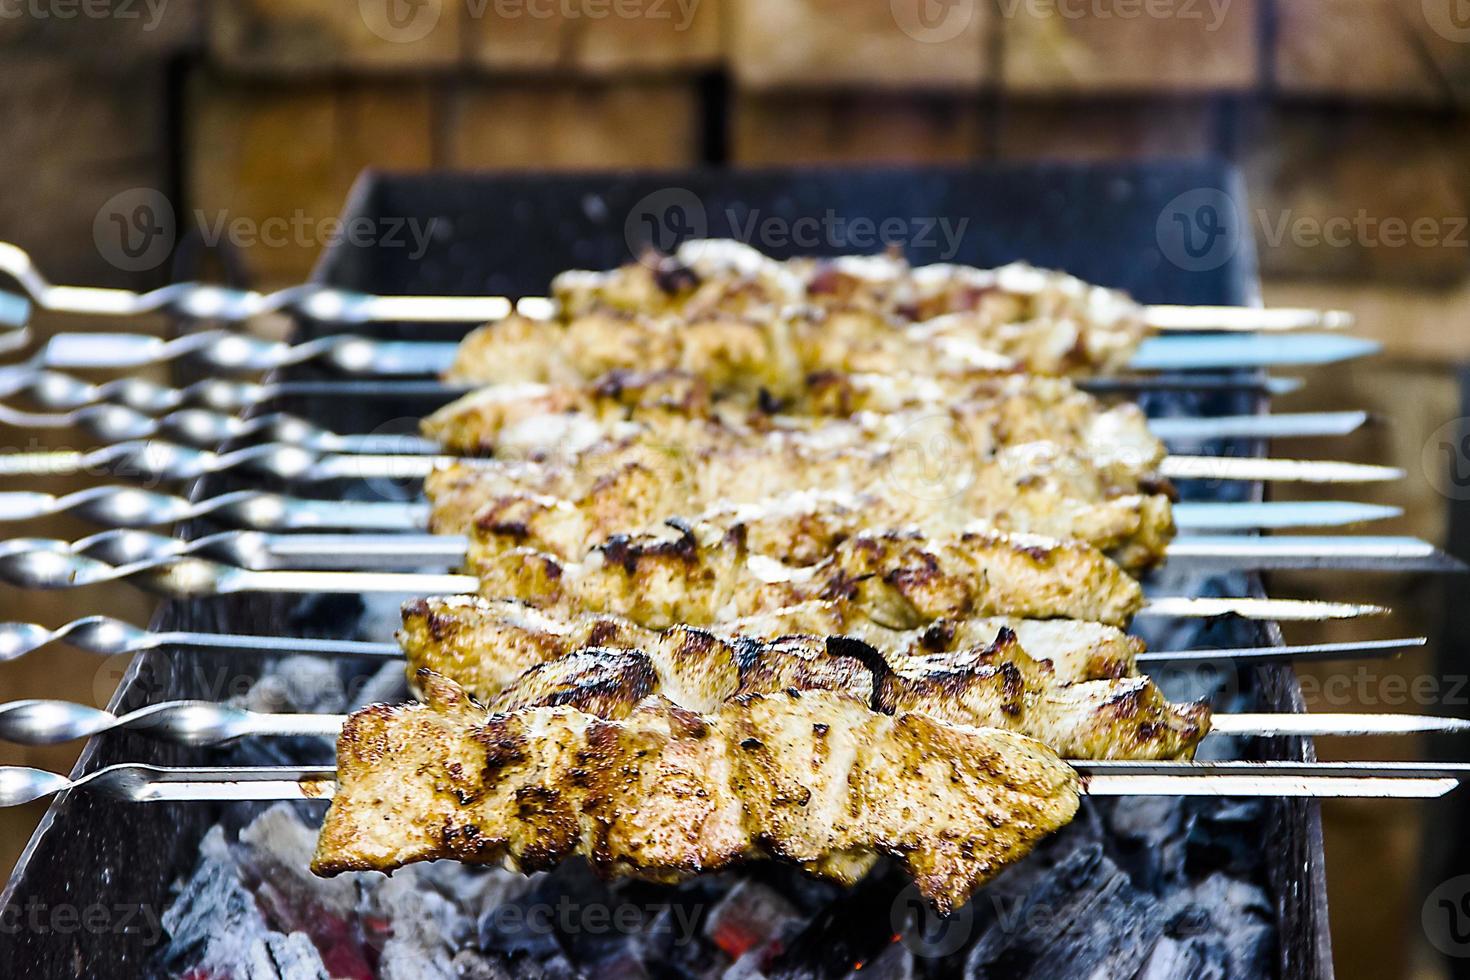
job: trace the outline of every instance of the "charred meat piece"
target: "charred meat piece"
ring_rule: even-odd
[[[712,398],[708,385],[696,376],[676,371],[616,371],[583,385],[498,384],[472,392],[434,412],[422,424],[423,433],[455,452],[469,454],[531,454],[554,451],[570,433],[584,446],[638,428],[663,437],[684,431],[683,421],[719,422],[732,431],[810,433],[820,428],[824,439],[840,438],[851,444],[901,441],[919,425],[932,430],[941,420],[965,440],[972,455],[982,458],[1008,446],[1044,441],[1097,459],[1101,465],[1120,462],[1138,472],[1155,470],[1166,453],[1163,444],[1149,432],[1145,415],[1133,404],[1106,407],[1065,380],[1007,373],[979,372],[955,378],[925,374],[876,375],[829,372],[811,375],[800,394],[784,403],[785,415],[762,413],[759,402]],[[834,419],[847,420],[851,425],[833,427]]]
[[[1171,503],[1164,494],[1140,491],[1142,483],[1048,444],[1026,443],[978,460],[944,428],[925,425],[913,433],[912,442],[877,446],[825,447],[775,434],[738,442],[715,436],[716,445],[661,444],[649,437],[583,451],[572,458],[536,462],[464,461],[432,472],[425,485],[432,504],[431,528],[440,533],[467,533],[474,523],[533,535],[532,523],[560,525],[542,535],[552,548],[649,525],[670,515],[695,513],[715,506],[749,504],[812,487],[828,491],[871,496],[909,521],[917,514],[932,522],[984,521],[997,530],[1079,540],[1100,548],[1131,570],[1158,564],[1175,532]],[[529,495],[568,501],[551,513],[525,498]]]
[[[683,707],[706,713],[740,694],[774,694],[789,690],[829,690],[848,694],[882,712],[913,711],[950,723],[1014,730],[1044,742],[1067,759],[1174,759],[1191,756],[1208,729],[1209,710],[1204,704],[1172,705],[1147,678],[1093,681],[1071,686],[1058,685],[1048,662],[1032,659],[1009,631],[1002,631],[986,656],[967,666],[886,662],[878,651],[856,641],[795,635],[768,642],[741,636],[726,640],[704,630],[677,626],[638,649],[587,648],[536,666],[484,701],[493,712],[564,704],[605,718],[626,718],[644,698],[657,694]],[[476,696],[492,693],[469,689]]]
[[[671,881],[753,860],[776,858],[849,881],[875,853],[897,858],[928,900],[944,915],[965,904],[980,885],[1073,817],[1079,803],[1077,774],[1044,745],[1012,732],[950,725],[917,713],[882,715],[846,695],[827,692],[739,697],[702,716],[655,698],[623,720],[607,720],[567,707],[542,707],[488,715],[451,682],[424,677],[425,705],[368,707],[350,717],[338,741],[338,784],[311,867],[319,874],[396,868],[415,861],[446,858],[543,871],[579,854],[601,873]]]
[[[1099,551],[1085,544],[980,531],[930,538],[911,531],[865,531],[844,540],[821,562],[800,568],[749,550],[740,524],[672,522],[660,532],[612,536],[579,560],[567,560],[530,548],[507,549],[470,537],[467,567],[480,579],[483,596],[519,599],[563,615],[583,611],[612,613],[657,630],[679,623],[711,625],[812,599],[842,599],[853,603],[876,622],[898,629],[911,629],[943,619],[993,615],[1082,619],[1122,626],[1143,605],[1141,586]]]
[[[1134,676],[1134,660],[1143,647],[1141,641],[1112,626],[1075,620],[1036,620],[991,617],[938,621],[917,630],[896,630],[878,625],[844,601],[811,601],[711,627],[722,638],[774,639],[790,635],[851,637],[874,647],[894,669],[909,672],[994,665],[1007,648],[995,645],[1002,630],[1012,630],[1027,653],[1049,664],[1057,684]],[[453,678],[483,700],[492,697],[532,667],[588,647],[619,649],[649,648],[660,634],[610,614],[580,613],[561,620],[520,602],[468,596],[438,596],[411,600],[404,605],[399,639],[408,660],[410,676],[421,667]]]
[[[741,528],[749,552],[774,557],[798,568],[815,564],[829,557],[837,546],[868,528],[905,528],[933,537],[950,536],[971,530],[1000,530],[954,497],[930,501],[892,490],[880,496],[826,491],[800,491],[738,505],[724,504],[691,516],[691,522]],[[689,507],[673,493],[665,504],[648,496],[621,497],[631,505],[620,509],[603,491],[577,501],[528,494],[508,495],[491,501],[477,515],[470,533],[483,549],[530,547],[564,558],[577,558],[616,532],[644,533],[665,522],[669,514],[689,514]],[[1079,509],[1055,514],[1068,520],[1041,522],[1051,530],[1074,530],[1094,514]],[[1087,534],[1057,535],[1092,544]],[[1095,521],[1086,528],[1097,531]]]

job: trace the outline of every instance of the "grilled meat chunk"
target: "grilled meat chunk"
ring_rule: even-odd
[[[970,530],[998,530],[978,517],[973,509],[956,505],[955,497],[929,501],[889,490],[881,496],[825,491],[800,491],[741,505],[724,504],[694,515],[690,521],[742,528],[748,551],[776,558],[801,568],[825,560],[839,544],[869,528],[904,528],[932,536],[950,536]],[[624,497],[633,506],[620,513],[615,504],[595,494],[579,502],[534,495],[521,494],[503,496],[488,503],[478,514],[470,532],[482,549],[530,547],[564,558],[577,558],[616,532],[638,533],[652,530],[670,515],[688,513],[688,504],[670,498],[662,511],[651,509],[661,501]],[[1059,515],[1081,523],[1091,515],[1079,509]],[[1046,526],[1072,531],[1075,526],[1059,521]],[[1085,534],[1072,539],[1091,543]]]
[[[500,384],[467,394],[432,414],[421,424],[424,434],[457,453],[530,455],[562,447],[569,435],[585,446],[636,426],[658,433],[681,430],[675,419],[717,421],[732,429],[802,433],[831,426],[830,417],[849,419],[867,412],[847,440],[900,438],[920,423],[932,428],[938,416],[947,418],[979,454],[1029,442],[1049,442],[1103,461],[1123,460],[1140,473],[1157,467],[1165,453],[1162,443],[1148,431],[1147,420],[1135,404],[1107,408],[1063,379],[983,371],[957,378],[929,375],[857,375],[831,372],[811,376],[801,396],[780,407],[787,415],[769,415],[770,401],[749,404],[736,399],[712,399],[704,382],[686,373],[618,371],[587,385]]]
[[[939,619],[986,615],[1081,619],[1124,626],[1144,601],[1140,585],[1100,552],[1084,544],[974,530],[934,539],[909,531],[865,531],[843,541],[820,563],[799,568],[751,551],[739,524],[672,522],[658,532],[612,536],[580,560],[566,560],[529,548],[507,549],[470,537],[467,566],[480,579],[483,596],[520,599],[562,614],[585,611],[613,613],[659,630],[678,623],[710,625],[812,599],[844,599],[854,603],[875,621],[897,628],[916,628]]]
[[[564,704],[605,718],[626,718],[643,699],[656,694],[692,711],[713,712],[724,701],[742,694],[773,694],[788,690],[828,690],[846,693],[883,712],[914,711],[951,723],[1014,730],[1044,742],[1067,759],[1174,759],[1190,755],[1207,730],[1209,711],[1204,704],[1172,705],[1147,678],[1091,681],[1069,687],[1057,684],[1049,662],[1032,659],[1009,630],[1003,630],[984,656],[965,666],[900,660],[890,666],[877,650],[853,640],[793,635],[769,642],[741,636],[727,640],[700,629],[675,626],[639,649],[586,648],[538,665],[496,693],[466,688],[495,712]]]
[[[1137,479],[1120,486],[1113,476],[1082,458],[1035,442],[1009,448],[984,461],[972,461],[941,427],[933,441],[927,428],[914,434],[915,443],[876,448],[821,448],[775,435],[729,447],[685,449],[644,440],[583,452],[575,460],[544,462],[465,461],[434,471],[425,483],[432,506],[431,528],[440,533],[468,533],[474,523],[513,530],[536,520],[553,547],[648,525],[671,514],[697,512],[714,506],[749,504],[808,487],[872,496],[900,515],[920,515],[939,524],[981,520],[1002,531],[1079,540],[1100,548],[1129,569],[1146,568],[1160,561],[1174,533],[1171,504],[1164,494],[1141,492]],[[528,494],[570,502],[551,513],[525,500]],[[933,456],[935,446],[957,451],[957,457]]]
[[[641,312],[706,316],[718,311],[748,316],[771,315],[793,304],[849,314],[863,314],[882,325],[922,324],[944,316],[958,321],[944,326],[989,349],[1015,359],[1029,371],[1051,374],[1115,371],[1124,367],[1147,332],[1138,306],[1122,293],[1094,286],[1073,277],[1017,263],[988,271],[949,263],[914,268],[897,255],[775,261],[740,243],[725,241],[690,241],[670,257],[629,265],[606,273],[567,272],[553,280],[553,294],[568,317],[600,312],[624,316]]]
[[[912,671],[994,665],[1006,648],[994,645],[1003,628],[1015,633],[1024,649],[1050,665],[1057,684],[1132,676],[1142,642],[1114,627],[1082,621],[985,618],[941,620],[916,630],[896,630],[876,624],[846,601],[810,601],[712,627],[721,638],[773,639],[790,635],[849,636],[874,647],[894,669]],[[481,699],[489,699],[533,667],[588,647],[623,649],[649,648],[660,634],[609,614],[582,613],[562,620],[519,602],[468,596],[434,596],[405,602],[399,639],[407,658],[411,677],[421,667],[455,679]]]
[[[920,714],[883,715],[844,695],[828,692],[736,697],[711,715],[698,715],[657,698],[618,722],[564,707],[545,707],[488,715],[451,682],[424,677],[427,705],[368,707],[349,718],[338,741],[338,785],[311,865],[317,874],[393,869],[411,862],[443,858],[508,865],[526,872],[551,868],[573,855],[583,855],[599,873],[670,881],[760,858],[794,862],[822,874],[852,875],[866,868],[866,855],[887,854],[900,861],[926,898],[944,915],[965,904],[979,886],[1074,816],[1080,790],[1075,772],[1045,746],[1016,733],[949,725]]]

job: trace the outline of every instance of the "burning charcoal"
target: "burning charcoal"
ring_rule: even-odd
[[[460,914],[447,899],[426,887],[413,874],[383,879],[372,894],[371,903],[378,915],[387,920],[389,937],[382,948],[378,971],[382,980],[454,980],[453,953],[457,945],[455,931]]]
[[[892,940],[895,898],[909,883],[891,862],[877,868],[823,909],[785,944],[786,948],[767,965],[767,976],[784,980],[805,980],[809,978],[844,977],[856,964],[870,961],[884,951]]]
[[[1232,977],[1256,977],[1272,975],[1275,946],[1274,909],[1265,890],[1253,884],[1216,873],[1177,898],[1182,905],[1170,924],[1169,933],[1178,938],[1200,937],[1218,944],[1222,949],[1226,975]]]
[[[847,975],[848,980],[912,980],[915,974],[914,954],[899,942],[890,942],[887,948],[873,960],[856,968]]]
[[[1156,943],[1148,959],[1135,980],[1225,980],[1229,976],[1225,967],[1223,950],[1216,945],[1199,940],[1180,941],[1166,935]]]
[[[1170,797],[1146,797],[1127,800],[1127,805],[1108,807],[1106,821],[1114,841],[1108,852],[1127,870],[1135,885],[1159,895],[1184,879],[1185,839],[1194,817],[1178,799]]]
[[[1196,816],[1187,839],[1187,869],[1193,878],[1202,878],[1217,870],[1239,877],[1256,876],[1263,866],[1264,854],[1261,843],[1266,822],[1265,804],[1262,800],[1245,799],[1229,801],[1193,801],[1190,805]]]
[[[334,977],[372,977],[372,962],[375,956],[356,910],[358,891],[354,878],[323,879],[311,874],[306,866],[314,846],[315,832],[302,823],[288,804],[276,804],[258,817],[239,833],[240,846],[234,850],[242,879],[254,884],[257,903],[266,914],[271,927],[281,933],[305,933],[320,952],[323,963]]]
[[[308,865],[316,843],[316,831],[303,824],[288,804],[278,802],[240,831],[239,840],[243,847],[236,851],[237,864],[251,879],[271,882],[280,892],[302,896],[306,904],[324,909],[332,914],[344,917],[352,914],[357,901],[357,888],[353,876],[325,879],[309,873]],[[287,923],[286,931],[292,931],[296,925]]]
[[[703,935],[734,960],[738,960],[751,950],[763,948],[781,937],[784,931],[799,920],[796,908],[779,893],[764,884],[746,879],[735,884],[712,910],[704,922]]]
[[[249,959],[243,964],[244,974],[237,971],[231,974],[243,980],[332,980],[311,940],[302,933],[292,933],[288,936],[273,932],[268,937],[253,942],[249,951]]]
[[[966,976],[977,980],[1021,976],[1044,978],[1067,976],[1131,977],[1140,967],[1167,923],[1162,909],[1152,897],[1134,887],[1128,877],[1095,846],[1077,852],[1055,868],[1021,906],[999,914],[997,921],[983,934],[967,958]]]
[[[161,919],[169,940],[155,964],[162,976],[179,976],[191,970],[207,973],[249,961],[252,943],[264,942],[270,932],[252,896],[240,882],[239,874],[220,828],[216,827],[207,834],[200,845],[200,863]]]
[[[329,659],[302,655],[283,658],[275,666],[274,672],[259,680],[241,701],[240,706],[254,711],[277,712],[336,713],[346,708],[346,691],[336,663]]]

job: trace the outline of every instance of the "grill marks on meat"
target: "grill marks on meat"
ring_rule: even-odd
[[[999,530],[962,505],[954,506],[953,499],[931,502],[901,493],[855,495],[839,491],[798,491],[748,503],[719,505],[689,518],[692,524],[706,523],[728,528],[739,527],[749,550],[803,568],[823,561],[843,542],[871,528],[903,528],[934,537],[952,536],[968,531]],[[647,533],[666,522],[667,513],[688,513],[688,509],[665,509],[656,497],[621,497],[598,490],[576,502],[525,493],[492,499],[478,514],[470,532],[484,550],[530,547],[563,558],[578,558],[617,532]],[[1018,541],[1027,540],[1023,532],[1015,535]]]
[[[678,371],[616,371],[585,385],[502,384],[475,390],[435,412],[422,422],[423,433],[457,452],[475,454],[527,448],[530,435],[581,426],[582,431],[611,433],[630,422],[655,431],[670,429],[674,419],[715,421],[734,427],[803,432],[863,413],[917,417],[948,414],[974,444],[990,448],[1046,440],[1082,453],[1125,455],[1137,469],[1157,467],[1165,448],[1148,430],[1146,417],[1131,403],[1108,408],[1064,379],[981,371],[954,378],[924,374],[872,374],[819,373],[807,378],[799,396],[784,405],[792,414],[775,416],[761,410],[759,403],[727,397],[715,400],[701,378]]]
[[[1080,540],[1101,548],[1130,570],[1159,562],[1175,532],[1169,499],[1162,494],[1138,492],[1138,483],[1048,444],[1030,443],[1006,449],[987,459],[932,457],[932,446],[965,447],[943,430],[925,424],[913,432],[909,443],[828,448],[777,434],[737,442],[716,433],[686,432],[692,438],[666,446],[645,438],[582,452],[575,460],[538,462],[465,461],[434,471],[425,483],[432,506],[431,528],[440,533],[466,533],[475,520],[513,530],[527,524],[526,512],[539,512],[545,546],[563,553],[617,531],[647,526],[673,514],[691,514],[716,506],[751,504],[816,486],[827,492],[868,495],[906,523],[919,519],[935,522],[984,521],[998,530]],[[551,513],[535,498],[556,498],[568,503]]]
[[[1015,733],[949,725],[921,714],[882,715],[846,695],[824,692],[742,696],[703,716],[654,698],[621,720],[607,720],[567,707],[540,707],[487,715],[454,684],[426,676],[427,704],[364,709],[350,718],[338,743],[338,789],[325,821],[312,867],[319,875],[358,870],[389,870],[414,861],[447,858],[475,862],[503,862],[527,872],[549,868],[572,855],[584,855],[600,873],[670,881],[756,859],[779,858],[849,882],[878,853],[899,859],[924,896],[943,914],[963,905],[981,884],[1072,818],[1079,803],[1077,774],[1044,745]]]
[[[502,549],[472,535],[468,551],[468,568],[480,579],[482,595],[518,599],[563,615],[583,611],[612,613],[657,630],[679,623],[711,625],[813,599],[850,601],[876,622],[897,629],[911,629],[944,619],[994,615],[1081,619],[1122,626],[1143,605],[1141,586],[1100,552],[1084,544],[977,531],[932,538],[908,531],[865,531],[843,540],[824,561],[798,568],[750,551],[740,524],[702,523],[669,527],[658,533],[615,535],[579,561],[566,560],[529,548]]]
[[[676,257],[631,264],[610,272],[567,272],[554,279],[552,291],[564,319],[543,323],[515,318],[481,329],[465,344],[450,374],[454,379],[492,383],[498,380],[544,380],[574,372],[588,378],[612,368],[655,365],[700,370],[718,383],[742,385],[736,369],[749,348],[768,348],[751,366],[762,369],[786,355],[808,369],[889,370],[912,362],[932,374],[935,364],[1003,359],[1036,374],[1086,374],[1115,371],[1126,365],[1147,331],[1137,307],[1122,294],[1083,283],[1072,277],[1018,265],[988,271],[948,264],[911,269],[900,257],[874,257],[776,262],[737,242],[698,241],[685,244]],[[709,329],[682,331],[670,322]]]
[[[792,635],[854,638],[880,652],[884,660],[898,669],[921,672],[931,668],[956,668],[993,666],[1000,648],[994,643],[1004,629],[1012,631],[1027,652],[1049,664],[1057,684],[1135,676],[1134,661],[1143,643],[1114,627],[1084,621],[993,618],[942,620],[914,630],[897,630],[877,624],[847,603],[812,601],[729,622],[713,630],[726,640],[741,636],[767,640]],[[636,649],[652,646],[659,634],[610,614],[580,613],[561,620],[519,602],[468,596],[436,596],[406,602],[399,639],[408,660],[410,676],[421,666],[452,678],[483,699],[489,699],[532,667],[585,648]]]
[[[656,693],[691,711],[710,712],[728,699],[746,694],[774,694],[789,690],[828,690],[847,694],[886,714],[912,710],[951,723],[1016,731],[1042,741],[1066,758],[1176,759],[1190,756],[1207,731],[1209,712],[1205,704],[1171,705],[1147,678],[1093,681],[1067,687],[1057,684],[1049,663],[1032,659],[1007,630],[972,664],[943,663],[936,657],[889,663],[875,650],[857,641],[795,635],[767,642],[746,637],[723,639],[703,630],[676,626],[637,649],[584,649],[534,667],[499,692],[476,691],[494,712],[564,704],[605,718],[626,718],[642,700]]]

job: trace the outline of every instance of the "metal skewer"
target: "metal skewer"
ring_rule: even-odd
[[[188,358],[221,373],[259,373],[300,364],[317,363],[351,376],[424,377],[441,375],[453,365],[460,344],[440,341],[388,341],[347,334],[331,335],[296,344],[268,340],[223,330],[205,330],[170,340],[144,334],[114,333],[57,333],[24,365],[30,370],[130,370]],[[1143,340],[1127,368],[1134,371],[1216,370],[1329,364],[1371,355],[1382,348],[1374,341],[1342,334],[1240,334],[1151,337]]]
[[[82,429],[105,442],[162,437],[197,447],[212,448],[237,439],[262,439],[298,445],[315,451],[353,453],[429,454],[441,453],[443,448],[432,440],[410,435],[336,433],[301,417],[285,413],[272,413],[249,418],[202,408],[184,409],[158,417],[121,405],[101,405],[58,414],[30,413],[0,405],[0,425],[37,429]],[[1148,427],[1158,439],[1194,441],[1229,438],[1280,438],[1348,435],[1367,423],[1368,413],[1357,411],[1265,415],[1163,418],[1151,420]]]
[[[459,566],[469,550],[467,536],[451,534],[279,534],[250,531],[225,531],[190,540],[137,530],[112,530],[69,542],[57,539],[21,538],[0,542],[0,569],[11,557],[32,552],[93,559],[119,568],[191,555],[252,571],[301,570],[410,571],[436,565]],[[1171,541],[1165,552],[1170,565],[1210,571],[1303,569],[1458,572],[1466,570],[1462,563],[1419,538],[1391,536],[1198,536]]]
[[[24,367],[0,367],[0,399],[22,394],[44,409],[67,411],[108,404],[125,406],[149,415],[157,415],[192,406],[231,412],[283,398],[297,397],[392,398],[432,398],[445,403],[474,390],[476,386],[444,383],[436,380],[326,380],[261,383],[236,379],[210,378],[177,389],[140,377],[120,378],[95,384],[67,374]],[[1260,391],[1272,395],[1284,395],[1300,390],[1304,383],[1298,378],[1260,378],[1235,374],[1213,375],[1194,373],[1075,379],[1074,383],[1085,390],[1111,393],[1181,389],[1193,391]]]
[[[123,581],[154,594],[180,599],[247,593],[275,593],[386,594],[407,596],[477,593],[481,582],[472,575],[373,571],[253,570],[192,557],[162,557],[117,566],[81,555],[43,548],[0,554],[0,579],[21,588],[56,590]],[[1387,613],[1387,609],[1378,605],[1244,597],[1201,597],[1171,596],[1151,598],[1136,615],[1145,617],[1212,618],[1232,615],[1247,619],[1293,621],[1354,618]]]
[[[422,479],[438,466],[451,465],[459,457],[320,453],[295,445],[267,443],[222,453],[157,440],[124,442],[86,452],[63,450],[0,454],[0,476],[48,476],[105,474],[149,480],[192,480],[205,475],[234,470],[309,483],[337,480],[386,479]],[[1393,481],[1404,477],[1401,468],[1327,461],[1241,457],[1167,456],[1160,467],[1160,475],[1175,479],[1336,483]]]
[[[206,517],[215,522],[247,530],[276,531],[325,530],[398,531],[427,530],[431,507],[424,502],[318,500],[252,490],[234,491],[198,501],[140,488],[116,485],[93,487],[63,496],[23,491],[0,491],[0,523],[66,514],[109,528],[146,528]],[[1399,517],[1403,511],[1398,507],[1342,501],[1242,501],[1238,502],[1181,502],[1171,507],[1175,523],[1181,530],[1236,530],[1335,527]]]
[[[198,283],[178,283],[142,294],[126,290],[52,285],[42,274],[26,251],[10,243],[0,243],[0,271],[14,279],[40,308],[53,311],[130,317],[163,309],[192,318],[240,322],[269,313],[285,311],[299,313],[317,320],[350,323],[389,322],[484,322],[503,318],[515,311],[531,318],[546,318],[556,314],[553,300],[531,296],[517,301],[504,296],[377,296],[307,283],[265,294]],[[1145,323],[1160,331],[1250,331],[1277,332],[1310,329],[1342,329],[1354,323],[1352,315],[1343,311],[1303,309],[1159,305],[1140,307]],[[1045,274],[1026,277],[1044,289]],[[1031,290],[1014,284],[1006,288],[1023,294]],[[1008,283],[1020,283],[1020,277],[1012,276]]]
[[[1334,797],[1433,798],[1452,792],[1470,773],[1470,767],[1452,764],[1397,763],[1243,762],[1178,762],[1126,763],[1073,761],[1072,765],[1083,778],[1082,791],[1094,796],[1169,795],[1190,796],[1330,798]],[[124,802],[329,800],[335,791],[336,767],[220,767],[168,768],[126,763],[105,767],[74,779],[46,771],[24,767],[0,767],[0,806],[16,806],[71,790],[90,792]]]
[[[16,622],[0,623],[0,664],[61,644],[100,656],[108,657],[157,649],[177,649],[274,653],[285,655],[308,653],[319,655],[381,659],[403,659],[403,650],[397,643],[265,635],[176,631],[152,632],[110,617],[89,615],[52,630],[33,623]],[[1239,661],[1251,663],[1282,663],[1394,656],[1403,651],[1424,646],[1426,637],[1402,638],[1304,645],[1144,652],[1136,657],[1138,666]]]
[[[347,720],[346,714],[260,713],[209,701],[173,701],[156,703],[122,715],[86,705],[59,700],[31,699],[0,703],[0,740],[29,746],[52,745],[122,730],[193,747],[212,746],[246,737],[336,737]],[[1445,717],[1407,714],[1215,713],[1211,718],[1209,734],[1255,737],[1342,737],[1415,734],[1462,734],[1470,732],[1470,721]]]

